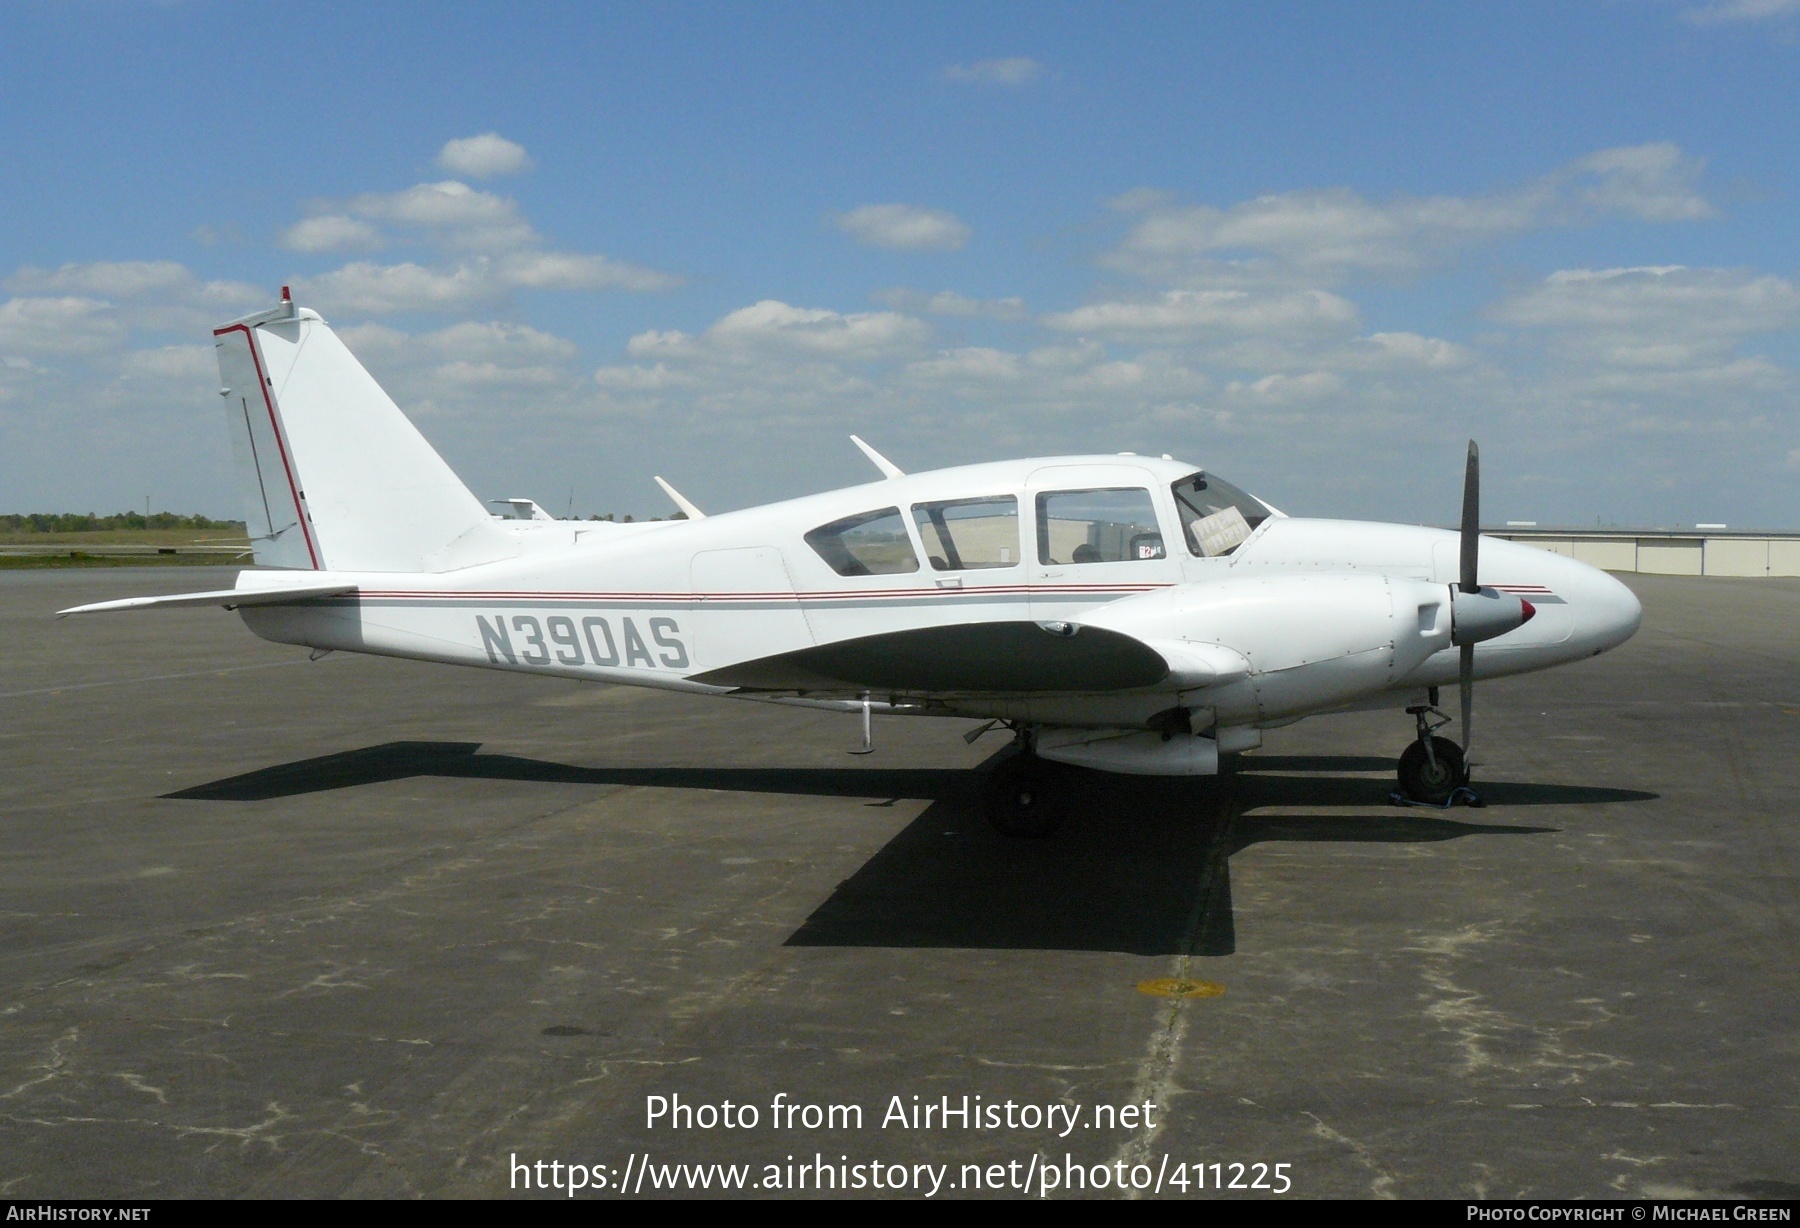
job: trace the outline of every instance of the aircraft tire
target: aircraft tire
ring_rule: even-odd
[[[1064,784],[1054,766],[1030,754],[1021,754],[998,765],[990,774],[984,786],[984,810],[991,825],[1002,834],[1014,838],[1043,838],[1058,830],[1065,816]]]
[[[1432,737],[1431,742],[1436,766],[1427,758],[1424,746],[1416,741],[1410,744],[1399,758],[1398,777],[1402,793],[1411,800],[1437,805],[1446,804],[1456,789],[1468,786],[1469,770],[1460,747],[1456,743],[1441,737]]]

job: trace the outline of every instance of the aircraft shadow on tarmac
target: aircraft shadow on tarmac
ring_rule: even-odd
[[[1049,840],[1013,840],[995,834],[980,815],[980,770],[749,768],[585,768],[505,754],[480,754],[478,743],[396,742],[270,767],[163,795],[184,800],[259,801],[421,776],[869,798],[872,807],[908,798],[932,804],[830,895],[787,940],[790,946],[1088,950],[1145,954],[1229,955],[1235,950],[1229,865],[1231,856],[1259,842],[1414,843],[1549,833],[1559,829],[1464,821],[1439,812],[1387,809],[1392,780],[1343,774],[1392,771],[1391,760],[1353,756],[1243,756],[1226,776],[1181,781],[1076,773],[1065,826]],[[1491,808],[1649,801],[1658,795],[1641,791],[1515,782],[1482,782],[1479,788]],[[1376,814],[1280,813],[1287,808],[1384,807]]]

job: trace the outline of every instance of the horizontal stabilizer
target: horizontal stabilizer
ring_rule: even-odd
[[[278,605],[308,599],[343,595],[357,590],[355,584],[333,584],[264,589],[231,589],[205,592],[130,598],[79,606],[59,611],[56,616],[148,609],[198,608],[212,606],[231,608],[250,606]]]

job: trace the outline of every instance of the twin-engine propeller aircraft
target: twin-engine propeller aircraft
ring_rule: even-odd
[[[1401,525],[1291,518],[1214,474],[1166,457],[1091,455],[1004,461],[908,475],[853,436],[883,476],[879,482],[709,517],[658,478],[686,518],[640,523],[557,521],[523,498],[498,517],[476,499],[314,310],[298,309],[284,289],[280,305],[215,330],[224,405],[259,570],[239,573],[234,589],[86,605],[63,613],[218,605],[236,611],[254,633],[273,642],[842,710],[861,715],[866,750],[870,713],[977,718],[1011,729],[1018,749],[989,778],[988,817],[1007,834],[1043,835],[1058,822],[1058,764],[1131,774],[1203,776],[1218,773],[1221,755],[1259,747],[1264,730],[1330,711],[1394,707],[1414,717],[1415,736],[1399,759],[1400,790],[1416,801],[1445,805],[1467,787],[1472,681],[1569,663],[1623,643],[1640,625],[1640,604],[1619,581],[1564,556],[1479,535],[1477,451],[1471,442],[1460,533]],[[1460,685],[1462,745],[1439,736],[1438,687]]]

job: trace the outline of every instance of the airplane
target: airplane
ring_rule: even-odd
[[[855,435],[850,437],[882,475],[868,484],[710,516],[658,477],[682,516],[634,523],[555,520],[528,499],[497,500],[509,513],[495,516],[466,487],[315,310],[297,307],[284,286],[279,305],[214,330],[224,407],[258,569],[239,572],[232,589],[79,605],[60,614],[215,606],[235,611],[254,634],[277,643],[827,709],[861,716],[865,752],[874,714],[970,718],[1012,733],[1014,748],[987,776],[984,811],[1005,835],[1044,837],[1063,821],[1068,766],[1125,774],[1202,777],[1219,773],[1222,757],[1259,748],[1264,732],[1316,714],[1391,709],[1413,717],[1413,736],[1398,759],[1399,800],[1431,805],[1474,802],[1469,759],[1474,682],[1583,660],[1627,641],[1642,621],[1639,601],[1617,578],[1564,556],[1479,534],[1479,450],[1469,443],[1460,530],[1289,516],[1210,471],[1163,456],[1081,455],[1012,460],[907,474]],[[1439,687],[1459,686],[1461,743],[1440,735]]]

